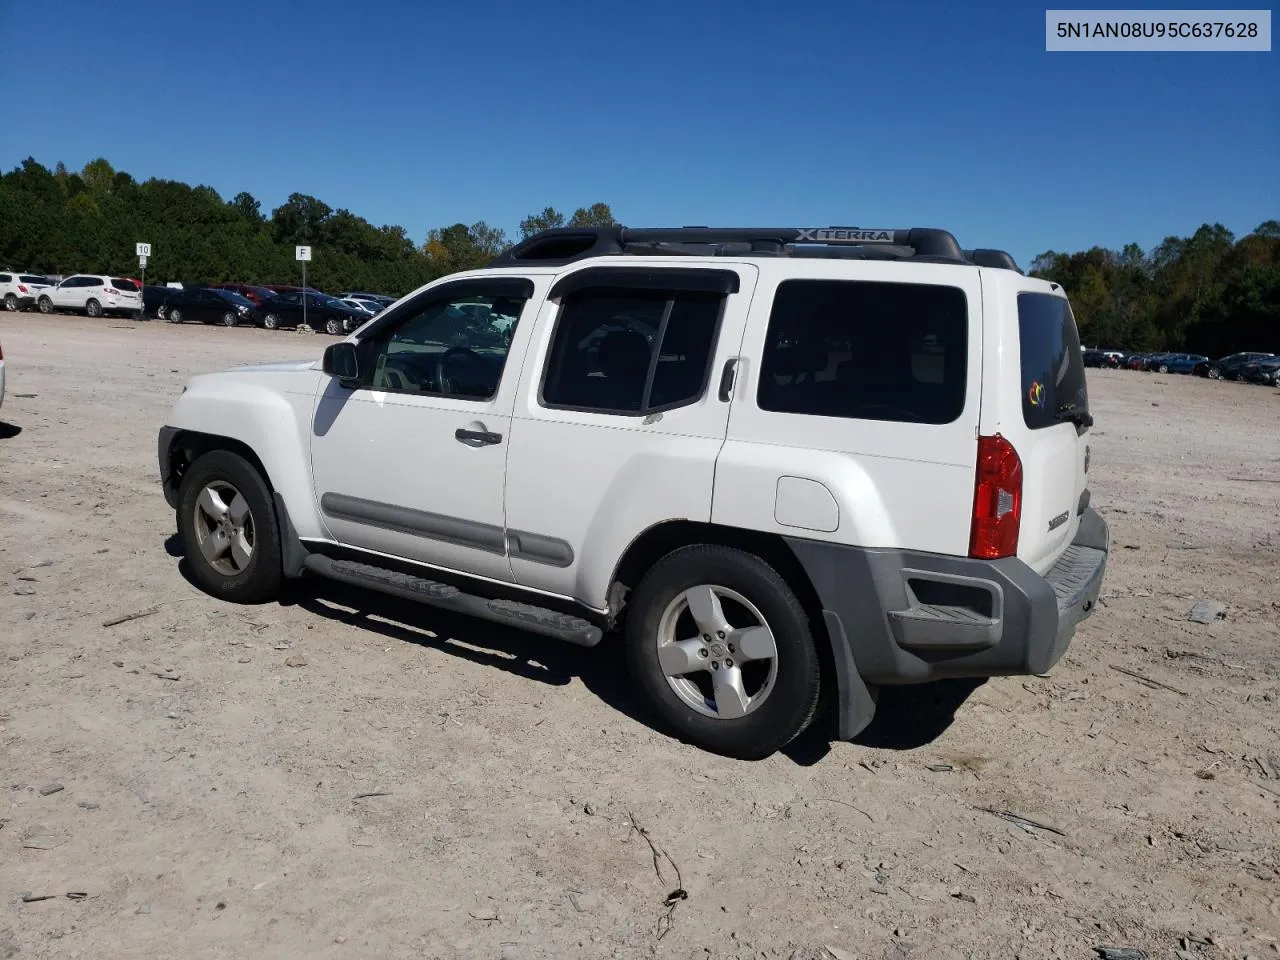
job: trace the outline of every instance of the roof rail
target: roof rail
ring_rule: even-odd
[[[978,266],[1013,270],[1020,274],[1024,273],[1011,255],[1005,251],[993,249],[980,248],[962,251],[964,258]]]
[[[888,255],[921,257],[937,261],[961,263],[968,262],[954,236],[946,230],[928,228],[876,229],[852,227],[786,228],[726,228],[696,227],[664,228],[609,227],[557,228],[536,233],[494,258],[488,266],[511,266],[525,264],[563,265],[588,257],[642,252],[671,255],[785,255],[811,249],[817,257],[825,247],[833,257],[852,254],[851,248],[901,248]]]

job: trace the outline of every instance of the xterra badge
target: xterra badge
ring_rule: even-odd
[[[1069,512],[1064,512],[1050,520],[1047,530],[1052,531],[1059,527],[1068,521],[1069,517]]]

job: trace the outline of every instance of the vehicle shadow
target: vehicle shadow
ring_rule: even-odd
[[[21,434],[23,429],[20,425],[0,421],[0,440],[4,440],[11,439]]]
[[[657,720],[631,681],[618,638],[610,635],[596,648],[583,648],[370,590],[316,577],[287,581],[280,605],[298,607],[311,615],[395,641],[414,644],[556,688],[568,685],[576,677],[607,706],[664,736],[674,735]],[[957,709],[985,680],[964,680],[882,689],[874,721],[851,742],[855,746],[908,751],[929,744],[952,724]],[[835,747],[835,711],[830,711],[780,752],[799,767],[819,763]],[[180,558],[178,571],[191,584],[201,590],[192,577],[178,533],[163,541],[167,554]]]

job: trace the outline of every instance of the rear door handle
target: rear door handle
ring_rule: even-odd
[[[738,358],[732,358],[727,360],[723,369],[718,392],[718,399],[722,402],[727,402],[730,400],[735,380],[736,370],[738,362]]]
[[[455,431],[455,439],[469,446],[476,447],[498,444],[502,441],[502,434],[481,430],[473,430],[460,428]]]

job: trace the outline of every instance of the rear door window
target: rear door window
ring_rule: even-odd
[[[1087,385],[1078,332],[1068,301],[1063,297],[1049,294],[1021,293],[1018,297],[1023,419],[1030,430],[1051,427],[1088,413]]]
[[[687,290],[616,288],[604,286],[581,289],[566,295],[558,320],[541,391],[544,406],[621,415],[641,415],[694,403],[704,394],[725,296],[721,293]]]
[[[967,299],[962,289],[944,285],[859,281],[787,280],[779,285],[771,312],[756,402],[762,410],[811,416],[934,424],[952,423],[963,412],[967,385],[968,319]]]

